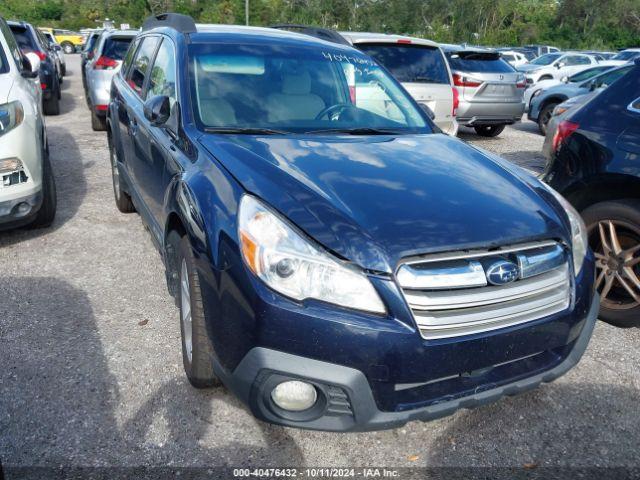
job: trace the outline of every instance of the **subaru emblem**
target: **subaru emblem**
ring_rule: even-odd
[[[519,268],[516,264],[505,260],[498,260],[490,265],[486,270],[486,277],[488,282],[493,285],[503,285],[514,281],[518,279],[520,273]]]
[[[504,75],[500,74],[499,77],[500,80],[503,80],[504,79]]]

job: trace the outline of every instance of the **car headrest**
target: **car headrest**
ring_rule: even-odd
[[[309,73],[305,71],[284,74],[282,80],[282,93],[290,95],[300,95],[309,94],[311,90],[311,79]]]

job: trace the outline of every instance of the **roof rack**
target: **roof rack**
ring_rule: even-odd
[[[344,37],[334,30],[318,27],[310,26],[299,24],[277,24],[275,25],[270,25],[269,28],[284,30],[307,35],[334,43],[350,46],[351,45]]]
[[[142,31],[144,31],[159,27],[167,27],[172,28],[182,33],[195,33],[197,30],[196,25],[192,17],[187,15],[172,13],[164,13],[153,16],[147,17],[142,26]]]

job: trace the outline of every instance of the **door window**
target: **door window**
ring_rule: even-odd
[[[150,64],[156,49],[159,39],[158,37],[145,37],[142,42],[134,57],[132,67],[128,73],[127,78],[127,82],[136,93],[142,98],[144,98],[144,94],[143,89],[149,65]]]
[[[169,97],[172,107],[176,99],[176,84],[175,57],[172,44],[169,40],[164,39],[158,50],[153,66],[151,69],[148,91],[148,95],[152,96],[163,95]]]

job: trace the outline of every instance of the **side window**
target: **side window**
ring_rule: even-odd
[[[134,57],[132,65],[127,75],[127,82],[140,97],[144,98],[143,94],[144,94],[143,90],[148,68],[159,40],[159,37],[146,37],[141,40],[141,45],[138,49]]]
[[[618,69],[608,73],[602,75],[597,79],[596,88],[605,87],[610,85],[627,73],[630,70],[626,68],[624,69]]]
[[[628,109],[636,113],[640,113],[640,98],[637,98],[637,99],[631,102],[631,103],[628,107]]]
[[[123,60],[123,63],[121,69],[122,75],[126,77],[134,55],[135,54],[140,42],[139,39],[134,39],[129,48]]]
[[[148,91],[148,96],[164,95],[169,97],[172,107],[176,99],[176,74],[174,50],[170,40],[164,39],[158,50],[153,66],[150,73],[150,77]]]
[[[578,57],[574,57],[576,58],[576,62],[575,65],[590,65],[591,63],[591,61],[589,57],[580,56]]]

